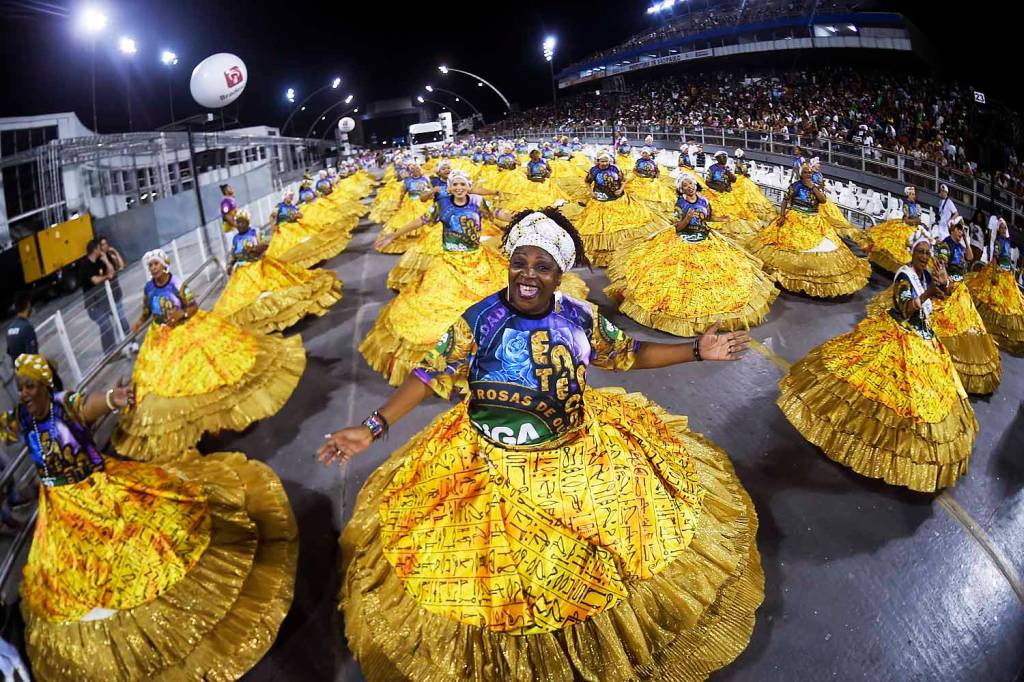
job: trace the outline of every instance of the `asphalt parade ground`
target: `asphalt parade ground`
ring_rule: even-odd
[[[741,480],[752,496],[761,522],[757,540],[766,574],[766,593],[749,646],[734,663],[712,676],[713,680],[894,680],[1011,682],[1024,674],[1024,418],[1024,359],[1003,353],[1003,382],[994,395],[972,400],[981,428],[967,475],[953,488],[940,494],[920,494],[865,478],[831,461],[801,437],[776,407],[777,383],[787,367],[819,343],[849,330],[863,317],[866,302],[890,282],[876,270],[869,286],[848,299],[821,301],[782,292],[764,324],[751,330],[756,345],[740,362],[689,364],[660,370],[617,373],[594,369],[588,377],[594,386],[618,386],[643,393],[673,413],[689,416],[691,429],[705,434],[729,453]],[[365,363],[357,348],[383,306],[395,295],[384,286],[387,274],[399,257],[377,254],[371,246],[378,226],[362,221],[349,248],[322,266],[334,270],[344,283],[344,298],[322,318],[308,318],[288,332],[303,335],[308,366],[293,396],[279,413],[242,433],[203,439],[201,451],[238,450],[272,465],[284,482],[300,527],[300,554],[294,603],[272,650],[244,679],[249,681],[310,680],[356,681],[364,679],[345,644],[338,607],[338,533],[349,518],[360,487],[374,468],[448,405],[433,398],[392,429],[389,437],[343,467],[324,467],[313,456],[327,432],[356,423],[385,401],[391,387]],[[608,279],[602,270],[577,271],[590,285],[591,297],[611,320],[641,340],[673,340],[672,336],[647,329],[620,314],[602,293]]]

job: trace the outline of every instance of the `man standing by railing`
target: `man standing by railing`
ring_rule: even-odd
[[[932,236],[937,241],[942,241],[949,237],[949,225],[954,216],[958,215],[958,211],[953,201],[949,196],[949,187],[945,184],[941,184],[939,194],[940,199],[938,220],[932,229]]]
[[[114,277],[113,267],[103,255],[99,240],[93,239],[87,243],[87,257],[81,263],[83,298],[88,315],[99,327],[102,350],[105,356],[116,346],[116,338],[114,333],[112,312],[104,290],[95,290]]]
[[[22,354],[38,355],[39,347],[38,340],[34,325],[30,320],[33,310],[31,298],[28,292],[18,292],[14,297],[15,318],[6,330],[7,350],[13,368],[15,359]],[[63,384],[57,372],[57,368],[51,360],[50,365],[53,376],[54,388],[58,391],[63,390]]]

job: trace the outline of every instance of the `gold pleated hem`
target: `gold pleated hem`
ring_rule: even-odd
[[[832,375],[825,366],[818,346],[793,367],[779,383],[780,393],[777,403],[786,417],[805,439],[817,446],[831,459],[863,475],[922,492],[931,492],[952,485],[966,472],[974,441],[979,428],[970,401],[959,396],[942,422],[929,423],[899,416],[889,408],[865,397],[848,384]]]
[[[396,239],[384,247],[373,246],[378,253],[392,255],[398,255],[403,254],[413,246],[421,235],[422,228],[418,228],[404,236]],[[387,233],[387,231],[382,230],[382,233]]]
[[[196,453],[174,467],[190,479],[204,483],[211,498],[211,544],[194,568],[175,586],[152,601],[129,610],[118,611],[111,618],[87,622],[49,622],[24,609],[26,645],[36,680],[99,682],[138,680],[236,680],[254,666],[271,646],[292,602],[298,550],[297,526],[281,481],[267,465],[246,459],[241,453],[216,453],[200,458]]]
[[[373,370],[381,374],[393,386],[398,386],[434,346],[434,343],[418,344],[412,343],[393,332],[387,323],[389,310],[394,300],[382,308],[375,323],[359,346],[359,351]]]
[[[1024,355],[1024,316],[1018,315],[1004,315],[997,312],[984,303],[976,302],[976,306],[983,322],[999,348],[1016,355]]]
[[[835,251],[814,253],[786,251],[770,244],[759,246],[749,244],[751,253],[763,261],[766,272],[775,276],[780,285],[788,291],[801,292],[813,297],[831,298],[853,294],[868,284],[871,271],[868,261],[857,257],[841,243]]]
[[[270,292],[228,316],[227,319],[233,323],[254,332],[267,333],[285,330],[307,316],[322,316],[336,303],[342,298],[342,284],[333,272],[322,270],[311,271],[314,276],[308,283],[286,289]]]
[[[279,410],[292,394],[305,368],[306,358],[301,336],[282,337],[269,335],[259,337],[256,357],[252,369],[239,383],[219,388],[209,393],[193,396],[163,396],[147,394],[132,411],[123,414],[111,440],[118,453],[132,460],[170,462],[175,461],[187,450],[194,447],[205,432],[216,432],[224,430],[241,431],[255,421],[271,416]]]
[[[759,234],[766,224],[758,220],[748,219],[730,219],[721,221],[715,220],[710,222],[708,225],[718,232],[742,244],[744,244]]]
[[[572,680],[689,682],[700,680],[734,660],[747,646],[753,629],[754,614],[764,598],[764,576],[755,542],[757,517],[750,498],[740,484],[726,454],[698,434],[688,432],[685,417],[670,415],[637,393],[624,396],[653,409],[686,444],[688,453],[697,463],[700,482],[706,492],[701,515],[690,550],[651,579],[629,583],[629,595],[616,606],[573,626],[541,634],[511,635],[457,622],[424,610],[404,588],[381,552],[379,506],[382,491],[402,464],[409,445],[397,450],[369,479],[360,494],[353,517],[341,536],[343,573],[341,601],[348,643],[368,681],[412,680],[416,682],[507,682],[568,682]],[[623,395],[622,389],[598,389]]]
[[[873,250],[868,253],[868,260],[875,265],[891,273],[895,273],[898,269],[909,262],[909,257],[906,263],[897,262],[887,251],[881,250]]]
[[[747,303],[738,311],[717,313],[686,318],[664,313],[650,311],[627,299],[620,301],[619,311],[644,326],[666,332],[677,336],[691,337],[700,335],[716,322],[720,322],[722,331],[746,330],[763,322],[768,314],[771,304],[779,294],[778,290],[772,285],[770,294],[758,304]],[[605,293],[611,298],[621,297],[614,285],[605,289]]]
[[[965,390],[970,394],[984,395],[993,393],[1001,382],[1001,359],[993,338],[987,334],[964,333],[953,337],[940,337],[940,341],[949,353]]]
[[[436,256],[417,250],[415,251],[407,251],[389,273],[387,281],[387,287],[396,291],[400,291],[407,287],[418,285],[434,260]]]
[[[351,231],[326,230],[315,234],[305,241],[297,245],[280,255],[279,260],[302,269],[308,269],[327,259],[332,258],[342,252],[348,245],[352,238]]]

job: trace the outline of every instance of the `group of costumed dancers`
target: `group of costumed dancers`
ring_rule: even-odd
[[[278,335],[306,315],[322,315],[342,294],[335,274],[314,266],[344,249],[363,214],[382,227],[373,246],[382,253],[401,254],[387,280],[397,294],[382,310],[358,350],[396,391],[362,422],[328,435],[318,454],[325,464],[345,462],[388,434],[389,428],[433,394],[455,403],[371,473],[341,538],[343,612],[347,642],[369,680],[700,680],[732,661],[747,646],[764,590],[755,511],[725,452],[673,414],[636,393],[588,385],[589,367],[620,371],[739,359],[782,289],[819,298],[846,297],[867,285],[871,267],[844,240],[866,245],[872,261],[896,275],[856,328],[814,349],[782,378],[778,404],[789,421],[827,456],[867,476],[928,493],[950,485],[965,473],[978,427],[967,394],[996,391],[1000,378],[999,349],[1024,352],[1024,299],[1014,280],[1005,225],[1000,228],[991,263],[977,271],[959,221],[939,244],[923,231],[912,187],[902,219],[874,226],[863,239],[826,195],[820,163],[800,158],[779,210],[752,183],[744,152],[706,154],[687,144],[667,167],[649,137],[639,150],[623,139],[589,157],[579,140],[560,137],[532,146],[524,140],[447,144],[424,158],[397,154],[368,207],[376,178],[354,166],[308,178],[273,210],[268,240],[223,187],[222,218],[232,237],[230,279],[211,312],[203,312],[162,251],[145,255],[150,280],[138,326],[151,320],[130,384],[97,394],[52,391],[46,358],[24,355],[17,361],[21,404],[4,421],[5,434],[29,445],[44,485],[37,528],[23,583],[29,655],[41,679],[236,678],[266,652],[290,603],[296,552],[295,524],[280,482],[269,468],[238,453],[198,454],[202,434],[241,429],[278,411],[294,389],[306,363],[301,337]],[[575,267],[607,267],[607,295],[637,323],[694,340],[667,344],[634,340],[599,312]],[[116,409],[122,411],[112,442],[122,459],[106,458],[93,445],[90,426]]]

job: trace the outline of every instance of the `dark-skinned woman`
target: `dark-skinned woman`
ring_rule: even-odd
[[[236,324],[256,332],[282,331],[308,315],[321,316],[342,297],[342,284],[333,271],[321,269],[303,269],[265,255],[267,243],[262,240],[258,230],[250,224],[248,212],[238,211],[235,216],[237,234],[233,237],[229,265],[230,277],[216,303],[212,312]]]
[[[626,182],[625,190],[656,213],[663,215],[671,215],[677,198],[677,194],[671,178],[663,176],[654,156],[653,148],[645,146],[640,152],[640,156],[636,161],[632,169],[631,176]]]
[[[962,217],[956,214],[949,224],[949,236],[935,245],[932,258],[940,261],[948,275],[952,291],[947,298],[934,298],[932,313],[929,320],[935,334],[949,353],[966,392],[974,394],[988,394],[995,391],[1001,380],[1001,361],[997,345],[985,325],[964,282],[966,270],[971,261],[971,251],[965,235]],[[867,312],[869,316],[884,311],[892,301],[892,290],[887,288],[869,302]]]
[[[598,313],[596,305],[557,292],[563,273],[586,260],[578,233],[555,209],[517,215],[503,243],[510,258],[506,287],[465,310],[397,391],[362,424],[330,434],[318,454],[325,464],[357,455],[434,392],[445,398],[466,397],[381,464],[364,487],[341,542],[345,563],[341,597],[348,641],[369,680],[544,680],[553,682],[700,679],[729,662],[746,647],[763,593],[763,575],[755,542],[757,516],[724,451],[687,428],[686,418],[671,415],[639,394],[588,387],[587,366],[618,370],[665,367],[690,360],[738,360],[750,341],[744,332],[717,335],[713,329],[694,342],[677,345],[635,342]]]
[[[305,367],[305,352],[299,334],[286,338],[250,332],[215,314],[200,310],[188,286],[169,270],[170,260],[160,249],[145,253],[143,260],[151,278],[144,287],[143,312],[132,328],[137,331],[151,317],[153,321],[136,360],[132,380],[138,404],[121,418],[112,440],[119,453],[140,461],[168,460],[195,446],[204,432],[242,430],[255,421],[275,414],[291,395]]]
[[[917,199],[916,188],[910,185],[904,189],[906,199],[902,207],[903,214],[901,218],[881,222],[867,229],[864,239],[869,261],[890,272],[895,272],[910,261],[906,248],[906,242],[917,230],[921,223],[921,212]]]
[[[743,249],[709,229],[709,223],[714,217],[710,201],[697,193],[696,180],[684,173],[679,180],[679,195],[675,205],[674,228],[665,229],[653,236],[646,236],[620,248],[607,271],[611,285],[604,290],[609,297],[620,302],[620,311],[644,325],[681,336],[693,336],[701,333],[718,321],[725,330],[746,329],[763,321],[778,292],[772,279],[763,272],[761,264]]]
[[[399,198],[399,208],[381,227],[380,236],[386,236],[396,232],[420,216],[423,209],[420,202],[421,195],[430,192],[432,187],[429,178],[424,175],[419,164],[411,161],[407,167],[410,174],[402,180]],[[400,254],[413,244],[419,235],[416,231],[403,233],[402,239],[390,239],[385,246],[376,247],[381,253]]]
[[[606,149],[597,153],[596,163],[587,174],[585,181],[590,191],[590,199],[575,222],[593,264],[604,267],[609,264],[615,250],[620,246],[642,236],[649,234],[669,225],[667,219],[656,214],[624,191],[625,178],[619,168],[612,163],[612,153]]]
[[[828,199],[813,180],[811,167],[805,163],[800,166],[800,177],[789,188],[783,200],[778,219],[755,235],[746,245],[751,252],[764,263],[766,271],[775,275],[783,288],[795,292],[802,292],[814,297],[829,298],[852,294],[866,285],[870,274],[870,266],[866,259],[857,258],[840,238],[832,224],[818,209]]]
[[[743,149],[737,148],[734,152],[734,164],[735,180],[732,184],[732,190],[738,202],[752,212],[762,223],[766,224],[777,218],[777,210],[771,202],[760,190],[758,186],[750,177],[750,164],[744,159],[745,153]]]
[[[23,354],[15,361],[20,404],[0,418],[0,439],[21,442],[27,447],[40,479],[38,516],[21,587],[26,645],[35,679],[88,681],[176,679],[237,679],[253,666],[271,646],[292,599],[297,552],[296,524],[281,482],[271,469],[238,453],[194,454],[167,468],[104,457],[93,441],[92,426],[104,415],[133,406],[133,391],[120,384],[95,394],[52,390],[52,373],[44,356]]]
[[[1007,223],[1000,217],[993,245],[993,257],[985,268],[969,275],[965,279],[983,321],[999,347],[1009,352],[1020,355],[1024,354],[1024,295],[1015,280],[1015,270],[1011,257],[1011,246]]]
[[[714,155],[715,162],[708,167],[705,179],[706,195],[725,219],[721,226],[716,226],[722,233],[741,242],[746,242],[758,233],[766,222],[759,219],[752,209],[748,208],[745,203],[741,202],[738,193],[734,193],[734,185],[738,178],[728,166],[728,156],[726,152],[720,151]]]
[[[780,382],[781,394],[777,402],[788,420],[811,442],[820,447],[827,456],[861,474],[918,491],[932,492],[954,484],[966,472],[978,426],[972,407],[948,352],[936,337],[929,322],[936,302],[950,295],[949,280],[939,260],[934,278],[928,267],[932,252],[929,236],[920,230],[910,239],[911,265],[900,267],[894,279],[891,307],[862,320],[854,329],[810,351]]]
[[[582,209],[554,178],[552,165],[554,161],[544,160],[539,149],[534,148],[529,151],[529,160],[524,168],[503,175],[509,178],[501,187],[502,196],[497,200],[498,205],[506,211],[513,214],[527,209],[549,207],[559,207],[565,216],[572,218],[579,215]]]
[[[414,228],[433,222],[442,223],[444,256],[434,259],[419,285],[403,289],[396,298],[383,308],[359,349],[371,367],[382,374],[393,385],[399,385],[465,308],[503,287],[507,271],[507,258],[499,250],[481,243],[482,222],[485,218],[510,219],[512,215],[492,207],[485,198],[471,193],[472,183],[464,173],[453,170],[449,176],[448,196],[440,197]],[[587,287],[576,275],[568,275],[565,282],[572,292],[586,297]]]

